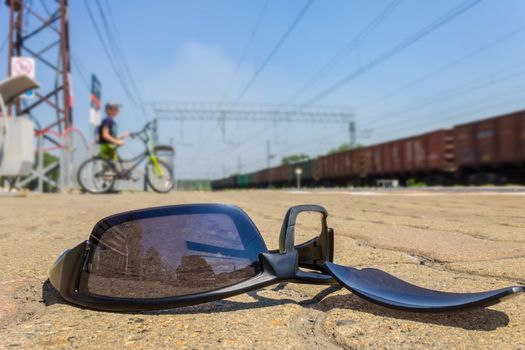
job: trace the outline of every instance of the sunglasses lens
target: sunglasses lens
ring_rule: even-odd
[[[295,226],[295,241],[299,243],[305,241],[309,240],[316,237],[320,235],[322,231],[322,214],[317,212],[307,211],[306,212],[302,212],[297,216]]]
[[[79,287],[81,291],[103,296],[144,299],[180,296],[205,292],[236,284],[260,273],[259,253],[268,251],[265,244],[256,228],[243,211],[233,207],[208,205],[210,206],[187,206],[163,208],[131,213],[109,218],[99,223],[90,238],[93,243],[86,271],[82,273]]]

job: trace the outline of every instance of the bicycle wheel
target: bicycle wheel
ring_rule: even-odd
[[[113,165],[110,161],[98,157],[94,157],[85,161],[79,168],[77,175],[77,181],[83,190],[94,194],[110,192],[112,190],[116,180],[117,173]]]
[[[157,160],[158,164],[158,167],[151,161],[148,162],[146,166],[146,180],[149,185],[155,192],[162,193],[168,193],[173,188],[174,184],[174,178],[173,173],[170,167],[164,162],[160,160]]]

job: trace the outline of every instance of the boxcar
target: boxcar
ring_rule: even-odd
[[[352,170],[352,166],[354,159],[353,155],[353,151],[344,151],[319,157],[318,160],[319,177],[324,180],[328,180],[334,182],[343,182],[347,181],[354,175]]]
[[[310,159],[310,160],[294,163],[289,165],[288,184],[293,185],[296,183],[297,177],[295,172],[297,168],[302,168],[301,181],[303,185],[307,185],[319,180],[319,174],[317,164],[318,166],[318,159]]]
[[[490,182],[501,183],[508,181],[523,183],[525,180],[522,173],[525,165],[525,110],[504,115],[465,124],[454,127],[455,164],[458,169],[458,177],[467,182],[477,184]]]
[[[491,167],[509,165],[517,165],[525,162],[525,111],[518,112],[457,126],[454,128],[455,156],[456,166],[461,169]]]
[[[287,184],[288,177],[290,165],[288,164],[285,164],[271,168],[270,169],[270,184],[274,186],[282,186]]]

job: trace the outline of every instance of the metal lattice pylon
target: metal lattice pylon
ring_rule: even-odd
[[[42,164],[38,164],[40,171],[35,171],[32,177],[63,189],[69,186],[70,171],[68,149],[60,135],[68,133],[72,126],[72,109],[71,62],[70,57],[68,0],[47,0],[43,1],[23,0],[5,0],[6,4],[9,8],[9,24],[8,75],[11,74],[12,57],[31,57],[35,59],[37,69],[36,78],[41,86],[32,99],[19,100],[9,107],[9,113],[13,115],[27,115],[34,121],[36,128],[36,134],[39,138],[39,150],[42,151],[45,142],[50,142],[52,146],[65,150],[56,163],[60,163],[60,184],[55,183],[46,176],[46,172],[42,170]],[[55,169],[59,164],[49,165],[44,169]]]

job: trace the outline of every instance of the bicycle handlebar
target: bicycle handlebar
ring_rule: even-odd
[[[152,124],[153,124],[153,121],[149,121],[151,122],[147,122],[142,129],[142,130],[135,132],[131,132],[129,133],[129,137],[133,139],[133,138],[137,137],[141,139],[142,141],[147,142],[147,141],[149,138],[149,137],[146,133],[146,131],[150,129]],[[144,135],[142,138],[141,135]]]
[[[140,131],[136,132],[129,133],[129,137],[132,138],[138,137],[143,134],[149,129],[150,129],[152,125],[152,121],[148,122],[147,122],[144,127]]]

